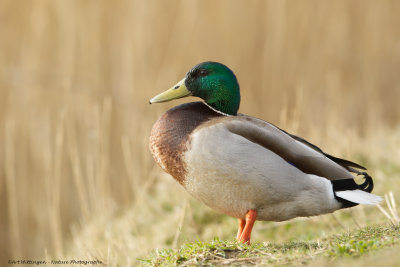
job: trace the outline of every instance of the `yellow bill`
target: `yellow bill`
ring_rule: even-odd
[[[166,91],[154,97],[150,100],[150,104],[155,103],[157,103],[169,101],[175,99],[182,98],[191,95],[191,92],[186,88],[185,83],[185,78],[184,78],[174,86]]]

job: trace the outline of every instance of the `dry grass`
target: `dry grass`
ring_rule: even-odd
[[[400,85],[398,72],[400,65],[400,3],[396,1],[214,1],[101,1],[97,0],[79,1],[44,0],[30,1],[2,0],[0,4],[0,222],[0,262],[13,258],[63,258],[66,254],[81,257],[99,257],[113,265],[119,259],[124,258],[122,266],[134,262],[136,257],[155,247],[176,246],[185,240],[206,239],[217,235],[223,238],[234,234],[235,220],[217,215],[186,196],[185,192],[155,165],[148,150],[148,135],[153,123],[162,112],[182,101],[149,106],[147,99],[177,82],[192,65],[207,60],[221,61],[231,67],[237,75],[242,88],[241,112],[266,119],[292,132],[300,134],[334,154],[347,157],[367,165],[376,180],[376,191],[381,194],[391,190],[398,195],[400,131],[398,124],[400,117]],[[332,215],[306,221],[300,220],[290,223],[296,229],[310,225],[310,230],[333,231],[353,225],[385,220],[378,210],[361,207],[335,216],[348,218],[341,222],[332,220]],[[299,231],[290,231],[280,224],[259,223],[259,241],[266,237],[284,240],[299,238]]]

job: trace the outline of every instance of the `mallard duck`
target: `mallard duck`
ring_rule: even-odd
[[[240,89],[235,75],[227,66],[216,62],[204,62],[192,68],[181,81],[171,88],[151,99],[149,103],[158,103],[189,96],[199,97],[205,101],[187,103],[174,107],[162,115],[153,126],[150,137],[150,149],[154,158],[164,171],[168,173],[194,197],[213,209],[239,219],[237,241],[250,244],[251,233],[255,220],[272,221],[283,221],[298,217],[306,217],[329,213],[361,204],[377,204],[382,198],[370,193],[374,187],[372,178],[365,172],[365,168],[356,163],[329,155],[316,146],[300,137],[288,133],[272,124],[257,118],[238,113],[240,101]],[[352,174],[364,176],[365,181],[361,184],[357,184]]]

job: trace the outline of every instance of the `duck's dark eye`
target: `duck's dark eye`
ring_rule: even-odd
[[[198,78],[206,76],[210,74],[210,71],[206,69],[198,69],[200,68],[192,70],[187,73],[187,80],[191,80],[192,79],[194,80]]]
[[[198,76],[202,77],[207,75],[210,73],[205,69],[200,69],[198,73]]]

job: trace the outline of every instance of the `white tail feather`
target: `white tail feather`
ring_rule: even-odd
[[[381,202],[383,199],[381,196],[375,195],[358,189],[356,190],[341,191],[335,192],[336,196],[352,202],[355,203],[371,205],[375,205]]]

